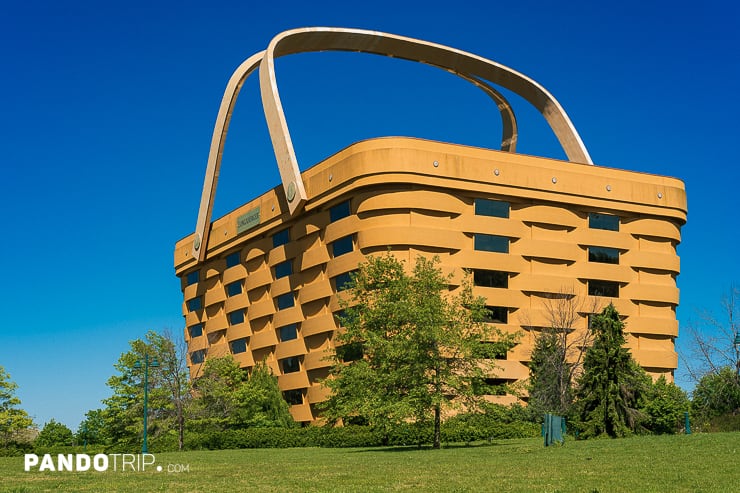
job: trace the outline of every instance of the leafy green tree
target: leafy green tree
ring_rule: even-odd
[[[686,392],[674,384],[667,381],[662,375],[659,379],[649,385],[643,397],[643,403],[641,410],[645,416],[644,427],[649,431],[656,434],[665,434],[676,433],[682,429],[684,424],[684,413],[688,411],[690,406],[690,401]]]
[[[82,422],[81,422],[75,435],[75,443],[92,445],[101,444],[107,444],[108,440],[105,422],[105,412],[101,409],[95,409],[87,412]]]
[[[704,418],[712,418],[718,416],[732,414],[740,414],[740,384],[737,373],[728,366],[720,368],[717,372],[710,372],[700,379],[692,394],[693,398],[692,407],[696,414]]]
[[[193,382],[193,387],[196,394],[194,405],[194,414],[203,424],[207,423],[219,429],[228,428],[235,424],[234,421],[239,405],[236,394],[246,380],[247,375],[231,355],[207,359],[202,369],[201,375]]]
[[[15,394],[18,385],[10,379],[9,373],[0,365],[0,430],[2,433],[3,447],[7,447],[10,442],[16,441],[20,433],[32,427],[34,422],[29,416],[25,410],[19,408],[21,401]]]
[[[475,392],[475,382],[490,376],[494,367],[493,360],[475,358],[483,340],[503,346],[494,352],[505,352],[515,344],[515,336],[504,335],[484,323],[486,312],[483,298],[473,296],[471,281],[467,277],[457,296],[449,293],[450,281],[437,266],[439,259],[417,258],[411,274],[406,273],[404,264],[389,252],[386,256],[371,257],[361,264],[348,287],[349,298],[340,302],[345,314],[340,318],[345,329],[334,336],[338,347],[330,377],[324,383],[332,392],[324,407],[330,421],[357,416],[367,420],[371,425],[387,432],[391,427],[410,420],[421,426],[434,423],[433,447],[439,448],[442,411],[463,401],[471,410],[483,398]]]
[[[177,345],[169,336],[149,331],[143,340],[139,339],[130,342],[131,349],[122,355],[114,366],[119,373],[108,380],[108,385],[113,391],[113,395],[103,401],[105,407],[103,414],[109,445],[128,450],[140,444],[143,428],[144,361],[147,355],[150,362],[148,378],[149,389],[148,396],[148,435],[155,444],[159,442],[165,447],[177,440],[181,449],[183,442],[185,411],[189,398],[189,386],[183,351],[177,350]],[[157,365],[150,364],[156,360]]]
[[[591,325],[594,337],[593,344],[586,352],[584,362],[584,371],[580,379],[577,394],[582,432],[580,436],[584,438],[606,435],[610,437],[622,437],[636,430],[640,422],[642,416],[638,409],[642,396],[649,384],[649,378],[631,357],[628,349],[624,347],[625,341],[623,331],[624,326],[615,307],[611,304],[594,318]]]
[[[270,368],[263,362],[257,363],[252,369],[249,375],[242,369],[232,356],[206,359],[202,374],[194,381],[194,388],[197,394],[195,401],[195,410],[199,424],[219,429],[227,429],[253,427],[291,427],[296,425],[289,411],[289,407],[283,398],[278,386],[277,379],[271,372]]]
[[[50,421],[46,423],[35,439],[34,444],[38,446],[52,447],[57,446],[68,446],[73,444],[74,440],[74,436],[71,430],[67,426],[62,423],[56,422],[53,418]]]

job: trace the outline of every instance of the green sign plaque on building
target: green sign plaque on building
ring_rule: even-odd
[[[242,215],[238,216],[237,221],[237,234],[241,234],[241,233],[250,229],[256,226],[260,223],[260,208],[259,206]]]

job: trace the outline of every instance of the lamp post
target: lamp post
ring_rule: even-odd
[[[147,435],[148,421],[148,369],[151,367],[158,367],[159,364],[156,358],[149,359],[148,353],[146,353],[143,363],[141,360],[137,361],[134,365],[135,368],[144,368],[144,394],[143,427],[143,434],[142,453],[148,453]]]
[[[740,332],[739,332],[735,334],[734,342],[736,361],[736,374],[740,379]]]

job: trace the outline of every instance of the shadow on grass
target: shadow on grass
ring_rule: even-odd
[[[385,452],[414,452],[435,450],[430,444],[425,444],[421,446],[416,445],[398,446],[392,446],[369,448],[364,448],[359,450],[355,450],[349,453]],[[441,449],[439,450],[454,449],[478,448],[491,447],[498,447],[513,446],[516,444],[497,441],[490,442],[487,441],[483,442],[442,444]]]

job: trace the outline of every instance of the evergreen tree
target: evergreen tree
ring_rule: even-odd
[[[566,350],[558,333],[549,330],[541,333],[536,337],[529,366],[530,372],[529,405],[536,416],[541,416],[548,412],[560,415],[568,415],[573,398],[573,391],[570,378],[573,365],[567,361]]]
[[[598,315],[594,317],[591,327],[594,338],[592,346],[586,351],[584,362],[584,372],[579,380],[579,386],[577,395],[582,432],[580,436],[584,438],[606,435],[610,437],[621,437],[635,431],[642,415],[638,410],[642,395],[649,385],[649,378],[645,373],[633,360],[628,349],[624,347],[625,341],[623,332],[624,326],[615,307],[611,303]]]

